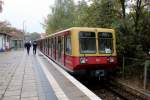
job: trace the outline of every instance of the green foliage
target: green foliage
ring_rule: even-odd
[[[82,0],[78,2],[78,6],[77,4],[76,7],[74,14],[75,12],[75,26],[82,27],[87,25],[83,25],[85,24],[84,20],[87,16],[88,15],[87,10],[88,12],[88,6],[86,1],[84,0]]]
[[[75,22],[74,18],[75,19],[74,15],[75,17],[74,13],[75,7],[73,0],[57,0],[55,1],[55,5],[56,6],[52,7],[52,14],[49,14],[48,17],[46,25],[46,30],[48,33],[52,33],[58,31],[68,28],[72,27],[75,23]]]
[[[7,21],[3,21],[1,22],[0,20],[0,33],[9,33],[13,32],[22,33],[22,31],[15,28],[16,27],[11,27],[11,26]]]
[[[39,33],[35,32],[31,33],[28,33],[28,35],[26,35],[26,41],[35,41],[41,37],[41,35]]]
[[[88,0],[91,2],[90,4],[84,0],[81,0],[76,6],[73,1],[74,0],[56,0],[55,5],[52,9],[52,13],[48,15],[48,17],[45,24],[47,33],[52,33],[58,31],[75,26],[86,27],[96,27],[109,28],[113,28],[116,30],[117,40],[117,46],[118,54],[120,55],[132,56],[137,56],[141,57],[137,54],[140,53],[145,49],[150,48],[150,44],[149,46],[150,40],[150,11],[150,4],[147,2],[140,0]]]

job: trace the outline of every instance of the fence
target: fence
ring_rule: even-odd
[[[135,87],[141,88],[143,89],[150,90],[150,83],[149,85],[150,81],[150,60],[146,60],[133,58],[123,57],[122,65],[121,70],[121,75],[120,79],[126,83],[134,86]]]

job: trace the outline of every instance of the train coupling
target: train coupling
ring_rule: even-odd
[[[97,76],[100,81],[101,79],[101,78],[105,76],[105,71],[103,70],[96,70],[95,74],[96,78]]]

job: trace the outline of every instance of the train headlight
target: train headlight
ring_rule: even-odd
[[[109,59],[109,63],[110,61],[111,63],[115,61],[113,57],[110,57]]]
[[[81,57],[80,59],[80,63],[83,64],[85,64],[87,60],[85,59],[87,58]]]

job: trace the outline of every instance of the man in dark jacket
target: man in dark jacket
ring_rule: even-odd
[[[25,45],[26,50],[27,48],[27,54],[29,55],[31,45],[30,42],[26,42]]]
[[[33,43],[33,54],[35,54],[36,55],[37,43],[35,40]]]

